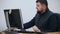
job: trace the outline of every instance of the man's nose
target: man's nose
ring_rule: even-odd
[[[38,10],[38,7],[35,8]]]

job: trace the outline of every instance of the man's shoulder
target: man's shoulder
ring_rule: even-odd
[[[47,19],[50,21],[57,21],[57,18],[55,14],[53,14]]]
[[[50,17],[50,18],[55,17],[56,19],[56,15],[53,13]]]

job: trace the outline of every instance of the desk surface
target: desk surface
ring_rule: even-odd
[[[17,34],[37,34],[33,32],[23,32],[25,33],[21,32]],[[44,33],[47,34],[60,34],[60,32],[46,32],[48,33]],[[0,32],[0,34],[5,34],[5,32]]]
[[[47,34],[60,34],[60,32],[47,32]]]
[[[43,33],[46,34],[60,34],[60,32],[46,32],[48,33]],[[35,33],[18,33],[21,34],[37,34]]]

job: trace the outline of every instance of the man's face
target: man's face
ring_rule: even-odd
[[[41,3],[39,1],[38,3],[37,1],[36,6],[37,11],[42,11],[43,9],[41,8],[43,8]]]

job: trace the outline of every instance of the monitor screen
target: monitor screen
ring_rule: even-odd
[[[22,28],[22,23],[20,11],[19,9],[5,9],[4,12],[6,17],[6,12],[8,12],[8,20],[9,18],[10,27],[15,27],[19,28],[17,29]],[[10,10],[12,12],[9,13]]]

